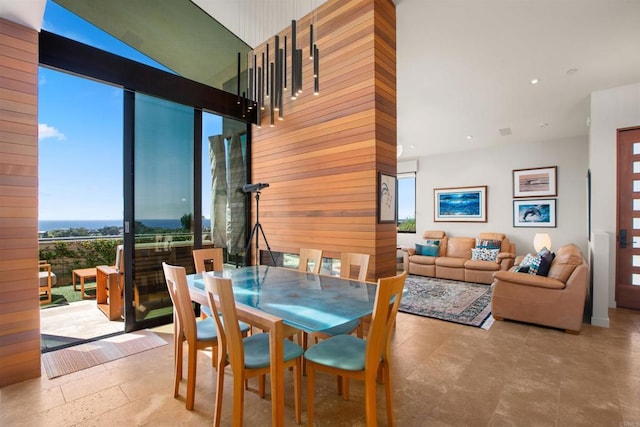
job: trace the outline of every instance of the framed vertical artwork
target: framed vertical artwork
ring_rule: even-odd
[[[382,173],[379,173],[378,178],[378,223],[397,223],[397,181],[395,176]]]
[[[513,170],[513,197],[516,198],[544,197],[557,196],[557,182],[556,178],[557,172],[557,166],[537,168]]]
[[[476,187],[446,188],[434,188],[434,221],[439,222],[487,222],[487,186],[478,186]]]
[[[514,227],[556,227],[556,199],[533,199],[531,200],[514,200],[513,213],[513,223]]]

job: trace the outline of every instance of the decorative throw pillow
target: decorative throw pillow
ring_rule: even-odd
[[[496,261],[500,249],[475,248],[477,249],[472,249],[472,260],[492,261]]]
[[[529,253],[522,259],[522,260],[519,265],[519,266],[526,267],[530,266],[534,260],[535,260],[536,256]]]
[[[537,255],[531,263],[529,267],[528,273],[533,275],[537,275],[538,269],[539,269],[542,257],[538,256]]]
[[[425,256],[430,256],[434,257],[438,256],[439,250],[439,245],[435,245],[434,244],[430,245],[423,245],[421,254]]]
[[[476,248],[479,249],[500,249],[501,247],[501,240],[494,240],[482,239],[476,238]]]
[[[424,245],[420,244],[416,243],[415,246],[415,252],[417,255],[421,255],[422,254],[423,246]]]
[[[523,273],[528,273],[530,268],[530,266],[529,265],[525,266],[519,265],[520,266],[515,266],[516,270],[514,271],[518,272]]]
[[[553,259],[555,256],[555,254],[551,252],[548,251],[541,256],[540,257],[540,264],[538,268],[538,270],[536,274],[542,276],[547,276],[549,272]]]

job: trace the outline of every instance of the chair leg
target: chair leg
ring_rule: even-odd
[[[296,422],[298,425],[301,424],[301,389],[302,383],[301,379],[302,375],[302,356],[296,360],[294,368],[294,390],[295,412]]]
[[[313,426],[314,397],[315,387],[315,372],[312,366],[307,366],[307,412],[308,426]]]
[[[219,427],[221,422],[222,402],[223,398],[224,378],[224,372],[225,364],[223,360],[218,360],[217,363],[216,393],[215,405],[214,410],[213,427]]]
[[[265,380],[266,376],[264,375],[260,375],[258,379],[258,394],[263,400],[265,397]]]
[[[375,374],[373,375],[366,375],[364,380],[365,396],[365,406],[366,426],[368,427],[377,425],[376,404],[376,383]]]
[[[193,410],[194,406],[195,394],[196,374],[197,362],[197,349],[189,344],[188,353],[188,363],[187,382],[186,405],[187,410]]]
[[[381,365],[382,367],[382,373],[385,390],[386,403],[387,417],[387,426],[392,427],[395,425],[393,411],[392,390],[390,372],[390,367],[388,363],[383,362]]]
[[[232,425],[235,427],[242,427],[243,423],[243,413],[244,391],[244,376],[234,374],[233,379],[234,384],[233,399],[233,418]]]

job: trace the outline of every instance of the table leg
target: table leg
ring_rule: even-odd
[[[282,321],[281,320],[275,323],[269,334],[270,344],[271,374],[271,387],[272,409],[272,426],[284,426],[284,371],[283,362],[284,354],[283,345],[285,337]]]
[[[79,290],[76,287],[76,274],[73,270],[72,272],[72,280],[73,290],[75,291]]]

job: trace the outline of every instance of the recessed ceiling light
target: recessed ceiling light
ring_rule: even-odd
[[[535,85],[539,83],[541,81],[538,78],[534,78],[530,80],[530,83],[533,85]]]
[[[410,145],[410,148],[413,149],[415,148],[415,145]]]
[[[468,135],[467,134],[466,139],[470,140],[473,139],[473,136],[471,135]]]
[[[539,127],[544,128],[548,126],[549,124],[546,122],[541,122],[540,124],[539,122]]]
[[[575,74],[579,71],[578,70],[577,68],[572,68],[567,70],[566,74],[570,76]]]

